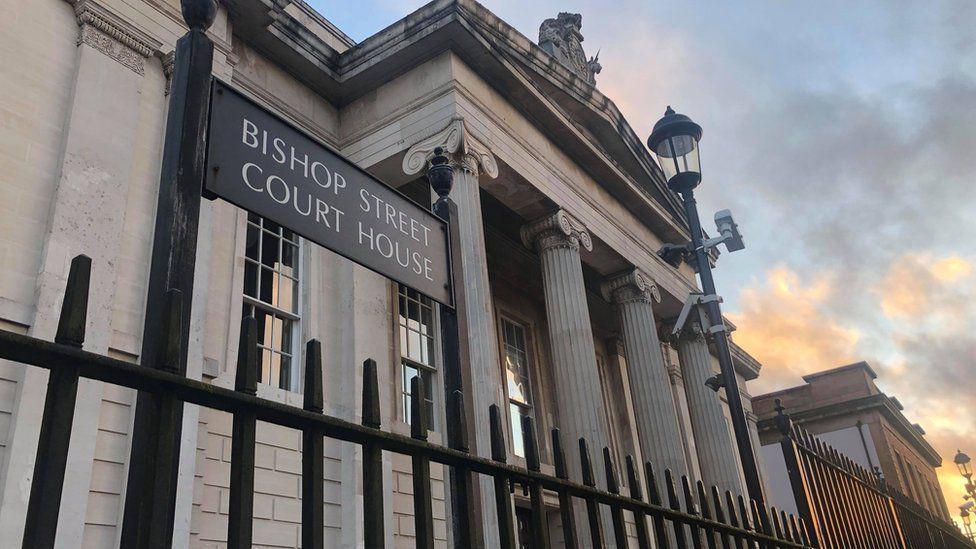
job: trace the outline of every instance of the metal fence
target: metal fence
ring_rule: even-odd
[[[323,523],[323,445],[325,436],[363,446],[364,547],[383,548],[385,538],[382,451],[408,455],[412,458],[413,504],[417,547],[430,548],[434,545],[430,463],[439,463],[449,467],[451,491],[464,494],[450,516],[454,547],[482,547],[476,531],[496,526],[502,548],[517,547],[512,490],[521,489],[531,501],[530,526],[518,547],[550,547],[544,493],[557,495],[566,547],[604,547],[602,508],[608,508],[616,547],[741,548],[811,548],[805,524],[796,517],[690,481],[685,477],[675,480],[669,470],[660,477],[649,462],[640,466],[629,455],[625,461],[629,492],[623,495],[608,449],[603,449],[602,467],[597,466],[584,439],[578,441],[583,483],[571,481],[564,446],[558,430],[551,431],[555,476],[541,473],[538,442],[531,418],[524,418],[526,468],[508,465],[501,415],[495,405],[490,409],[491,460],[469,454],[464,440],[464,413],[447,418],[448,428],[463,434],[459,450],[427,442],[427,417],[421,410],[425,388],[416,377],[412,381],[411,437],[382,431],[375,361],[364,361],[362,424],[324,415],[320,342],[312,340],[306,346],[304,401],[302,409],[256,397],[258,354],[254,318],[243,319],[234,391],[194,380],[166,368],[149,368],[83,350],[91,261],[82,255],[72,262],[55,342],[0,330],[0,358],[48,369],[50,373],[22,547],[53,547],[78,384],[81,377],[128,387],[179,402],[192,403],[234,414],[227,546],[237,548],[251,546],[255,471],[255,431],[258,420],[302,431],[302,548],[313,549],[325,546]],[[171,291],[164,323],[159,328],[158,352],[163,364],[174,364],[180,354],[181,295]],[[479,523],[471,488],[474,475],[492,476],[498,524]],[[173,533],[171,524],[155,523],[145,546],[163,546]],[[583,504],[588,528],[576,528],[572,506]],[[169,504],[155,499],[145,502],[150,516],[167,516],[154,508]],[[605,474],[607,490],[597,489],[597,474]],[[455,409],[463,411],[460,392],[455,392]],[[627,532],[627,518],[633,519],[633,532]],[[580,539],[580,532],[589,532],[588,539]]]
[[[798,513],[810,527],[811,542],[822,549],[969,549],[976,547],[962,535],[956,526],[934,515],[887,484],[879,475],[866,469],[791,421],[777,398],[775,423],[782,436],[781,445]]]

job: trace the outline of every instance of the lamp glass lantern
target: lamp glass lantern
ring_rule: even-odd
[[[676,113],[669,105],[664,115],[655,125],[647,143],[652,152],[657,156],[658,162],[666,177],[669,188],[677,192],[684,192],[695,188],[701,182],[700,149],[699,145],[702,135],[702,128],[685,115]]]
[[[960,511],[960,516],[963,523],[967,528],[971,525],[972,518],[970,513],[964,509]]]
[[[961,474],[968,479],[972,476],[971,458],[966,454],[959,450],[954,458],[954,462],[957,466]]]

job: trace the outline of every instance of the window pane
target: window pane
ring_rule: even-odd
[[[258,344],[269,348],[271,344],[271,320],[265,311],[259,308],[253,308],[256,320],[256,327]]]
[[[257,298],[264,302],[271,304],[274,303],[275,273],[267,268],[261,268],[260,273],[260,286]]]
[[[282,227],[282,234],[285,239],[297,244],[299,241],[299,237],[295,233],[288,229]]]
[[[276,236],[267,232],[262,232],[261,261],[267,266],[271,268],[276,268],[279,260],[279,238]]]
[[[423,306],[421,309],[421,331],[426,335],[431,335],[432,333],[433,318],[432,317],[432,307]]]
[[[256,226],[249,223],[247,226],[245,249],[245,256],[255,261],[259,261],[259,235],[260,229]]]
[[[268,377],[266,382],[276,387],[280,387],[279,383],[281,372],[281,363],[282,355],[275,353],[271,353],[271,364]]]
[[[262,218],[263,224],[264,229],[272,233],[276,236],[281,235],[281,227],[275,222],[271,220],[266,218]]]
[[[433,363],[432,356],[431,339],[425,336],[421,336],[421,348],[420,352],[421,356],[420,360],[423,364],[430,365]]]
[[[296,245],[285,242],[282,245],[282,249],[281,272],[289,276],[295,276],[297,272],[298,250]]]
[[[291,382],[292,368],[291,370],[292,361],[291,357],[282,355],[281,358],[279,387],[283,389],[291,389]]]
[[[505,365],[508,391],[510,400],[526,405],[531,405],[531,400],[525,339],[525,329],[521,326],[503,319],[502,324],[503,345],[505,354],[503,358]]]
[[[528,388],[525,380],[509,370],[507,376],[509,396],[510,400],[516,401],[523,404],[529,404],[528,392]]]
[[[262,351],[261,372],[261,376],[259,381],[267,383],[270,378],[272,355],[271,351],[267,350]]]
[[[423,362],[420,343],[421,337],[416,331],[410,330],[408,336],[408,352],[407,356],[411,359],[419,362]]]
[[[245,260],[244,287],[244,294],[253,297],[258,298],[258,293],[257,289],[258,283],[258,266],[254,263]]]
[[[282,275],[278,275],[278,284],[276,300],[273,304],[283,310],[290,312],[296,312],[297,302],[296,294],[297,292],[297,283],[292,279]]]
[[[524,457],[524,441],[521,422],[522,412],[521,408],[515,404],[510,404],[510,417],[512,436],[512,442],[513,452],[520,457]]]
[[[411,423],[411,398],[412,380],[418,373],[415,368],[404,362],[402,366],[403,376],[403,391],[404,397],[403,401],[404,411],[404,418],[407,423]]]
[[[408,301],[408,326],[413,330],[418,330],[419,332],[420,326],[419,320],[420,318],[420,314],[419,310],[420,306],[418,302],[410,300],[412,301]]]

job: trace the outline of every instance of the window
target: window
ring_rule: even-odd
[[[299,383],[297,349],[300,316],[299,301],[300,271],[299,266],[300,238],[291,231],[252,213],[248,213],[245,253],[243,316],[255,316],[258,342],[261,352],[261,367],[259,381],[279,388],[297,391]]]
[[[411,379],[419,375],[425,389],[425,411],[428,427],[432,429],[434,424],[433,375],[436,371],[434,356],[434,326],[433,303],[431,299],[408,287],[400,285],[398,291],[398,315],[399,349],[401,357],[403,417],[408,424],[411,420]]]
[[[521,417],[531,415],[532,407],[532,400],[529,379],[529,369],[525,327],[505,319],[501,319],[502,328],[503,360],[505,365],[509,403],[513,450],[516,455],[524,457],[525,453]]]

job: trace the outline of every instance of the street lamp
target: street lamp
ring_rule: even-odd
[[[956,455],[954,458],[954,462],[957,466],[961,474],[968,479],[970,479],[972,475],[971,462],[971,458],[966,454],[960,450],[958,450]]]
[[[709,380],[709,386],[715,390],[725,387],[739,455],[749,495],[761,505],[765,502],[764,493],[735,374],[728,337],[728,330],[724,324],[720,306],[721,298],[717,296],[711,270],[709,250],[723,243],[730,252],[744,248],[742,239],[728,209],[715,215],[719,235],[704,241],[694,191],[701,181],[699,145],[703,129],[687,116],[677,113],[669,106],[664,115],[655,125],[647,143],[656,156],[667,179],[668,187],[680,195],[689,224],[692,242],[681,245],[668,243],[657,253],[666,261],[676,266],[683,260],[689,262],[698,273],[704,295],[690,297],[685,309],[696,304],[704,305],[714,345],[717,352],[721,373],[719,377]],[[687,312],[683,311],[681,319],[685,320]]]
[[[961,506],[960,507],[960,518],[965,530],[966,535],[972,540],[974,539],[971,523],[972,523],[972,516],[970,512],[974,504],[970,502]]]
[[[966,479],[965,489],[968,494],[963,497],[969,500],[976,501],[976,484],[974,484],[972,479],[973,473],[971,463],[971,458],[966,454],[960,450],[958,450],[953,460],[959,470],[960,474]]]

